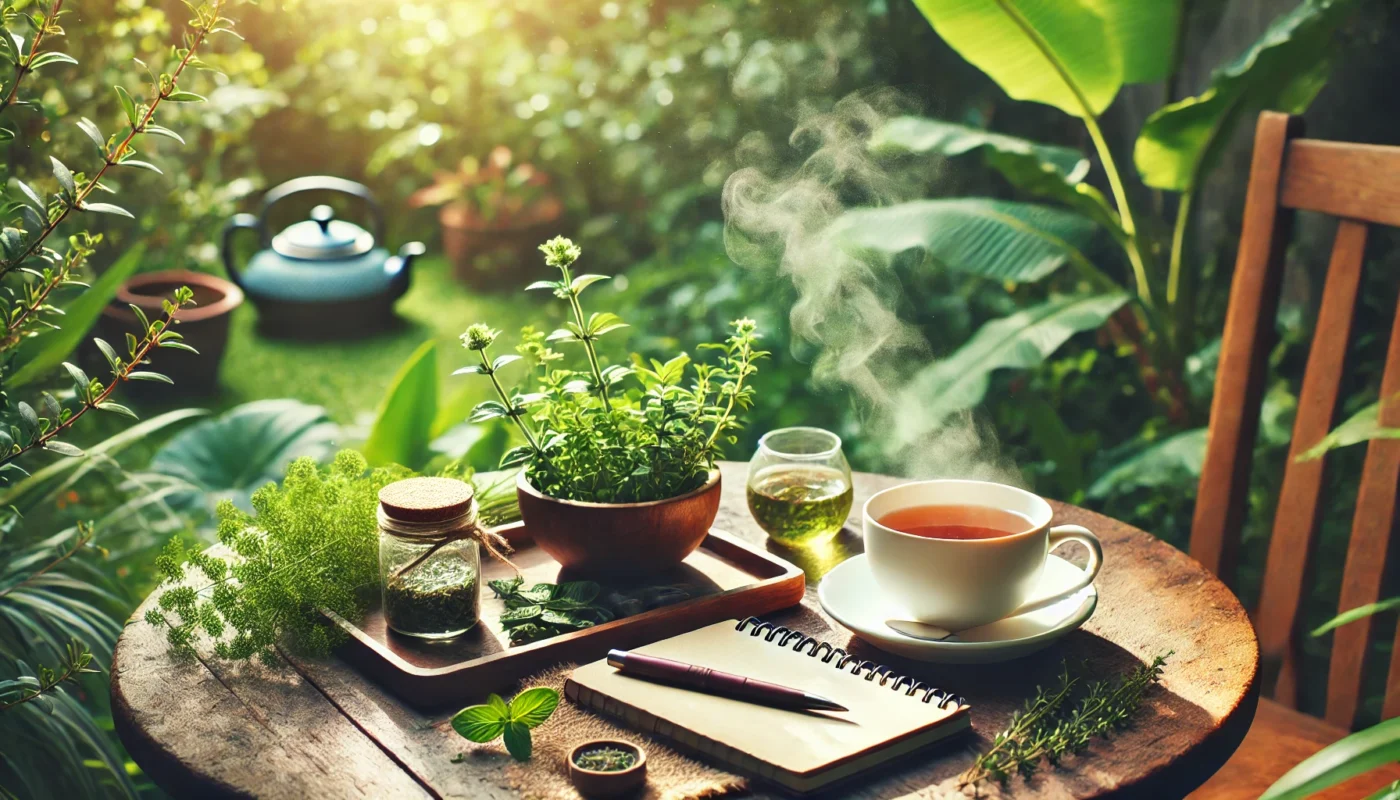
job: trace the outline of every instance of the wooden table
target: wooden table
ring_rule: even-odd
[[[1055,503],[1056,521],[1083,524],[1102,537],[1106,558],[1097,586],[1101,597],[1094,617],[1081,629],[1039,655],[1002,665],[967,667],[927,665],[886,655],[855,639],[821,613],[813,590],[799,606],[774,617],[782,624],[814,631],[829,624],[831,637],[859,653],[963,693],[972,702],[975,735],[966,751],[947,751],[873,775],[855,791],[862,798],[956,796],[956,777],[1039,683],[1049,685],[1063,661],[1087,663],[1092,674],[1107,676],[1172,650],[1162,683],[1132,728],[1093,746],[1090,755],[1068,759],[1066,770],[1045,769],[1031,781],[1013,780],[1010,796],[1044,798],[1183,797],[1216,770],[1239,745],[1253,717],[1257,699],[1258,644],[1246,614],[1229,590],[1189,557],[1135,528],[1077,507]],[[279,669],[222,663],[204,656],[196,663],[177,663],[168,655],[161,632],[140,621],[151,599],[136,612],[117,645],[112,672],[112,705],[117,729],[136,761],[161,785],[178,796],[249,795],[268,798],[411,797],[503,798],[512,794],[468,763],[450,763],[462,742],[445,723],[450,714],[432,716],[410,711],[339,661],[296,661]],[[783,553],[807,570],[809,591],[832,566],[860,550],[859,514],[865,498],[900,479],[859,473],[855,479],[856,502],[851,522],[829,548],[810,554]],[[723,464],[724,498],[717,526],[756,543],[765,539],[744,508],[745,464]]]

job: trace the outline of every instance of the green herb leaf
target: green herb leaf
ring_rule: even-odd
[[[571,290],[577,295],[589,286],[599,281],[610,280],[610,276],[594,274],[584,274],[575,277],[570,285]]]
[[[519,722],[530,728],[537,727],[549,718],[559,704],[559,695],[555,690],[545,687],[536,687],[521,692],[509,703],[509,717],[512,722]]]
[[[194,92],[182,91],[177,91],[165,96],[165,99],[170,102],[180,103],[195,102],[202,102],[207,101],[205,97]]]
[[[85,203],[80,207],[85,211],[116,215],[134,219],[134,215],[125,209],[114,204],[104,203]]]
[[[73,198],[76,194],[77,188],[71,171],[61,162],[58,159],[51,156],[52,172],[62,188],[65,198]]]
[[[532,744],[530,730],[525,724],[518,722],[510,722],[506,724],[503,737],[507,751],[518,761],[526,761],[530,758],[532,751]]]
[[[55,63],[78,64],[78,60],[67,53],[56,51],[43,52],[29,64],[31,70],[36,70],[42,67]]]
[[[120,86],[115,86],[114,88],[119,98],[122,107],[130,125],[134,128],[137,124],[137,116],[136,105],[132,97],[124,87]]]
[[[145,133],[171,139],[176,141],[183,146],[186,142],[178,133],[168,128],[153,124],[148,124],[143,131]]]
[[[86,117],[81,117],[77,124],[80,129],[92,140],[100,152],[106,153],[106,143],[105,138],[96,124]]]
[[[476,705],[460,710],[451,720],[452,727],[460,736],[477,743],[488,743],[501,736],[505,730],[507,721],[497,708],[490,705]]]
[[[50,440],[44,445],[44,449],[68,457],[76,457],[84,455],[84,451],[77,447],[67,443],[56,440]]]
[[[508,416],[510,412],[505,405],[497,401],[484,401],[473,408],[471,413],[468,418],[468,422],[476,423],[502,417]]]

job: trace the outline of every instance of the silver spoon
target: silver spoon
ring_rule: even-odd
[[[888,627],[904,635],[920,640],[938,642],[953,638],[958,633],[935,625],[909,620],[889,619],[884,622]]]

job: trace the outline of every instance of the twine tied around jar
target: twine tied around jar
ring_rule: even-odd
[[[381,492],[381,501],[378,511],[378,523],[381,530],[403,540],[430,547],[411,562],[397,569],[392,577],[398,578],[415,568],[446,545],[467,539],[474,539],[493,558],[509,566],[518,573],[519,568],[505,556],[514,551],[504,537],[479,523],[476,499],[469,494],[461,514],[445,518],[414,520],[392,515],[386,511],[385,497]],[[421,483],[440,479],[419,479],[400,482],[404,484],[414,481]]]

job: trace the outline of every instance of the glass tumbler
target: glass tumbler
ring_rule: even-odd
[[[770,431],[760,438],[758,448],[750,462],[747,483],[747,501],[751,514],[772,539],[786,545],[801,545],[827,541],[841,530],[851,510],[853,498],[851,470],[841,448],[841,440],[836,434],[814,427],[793,427]]]

